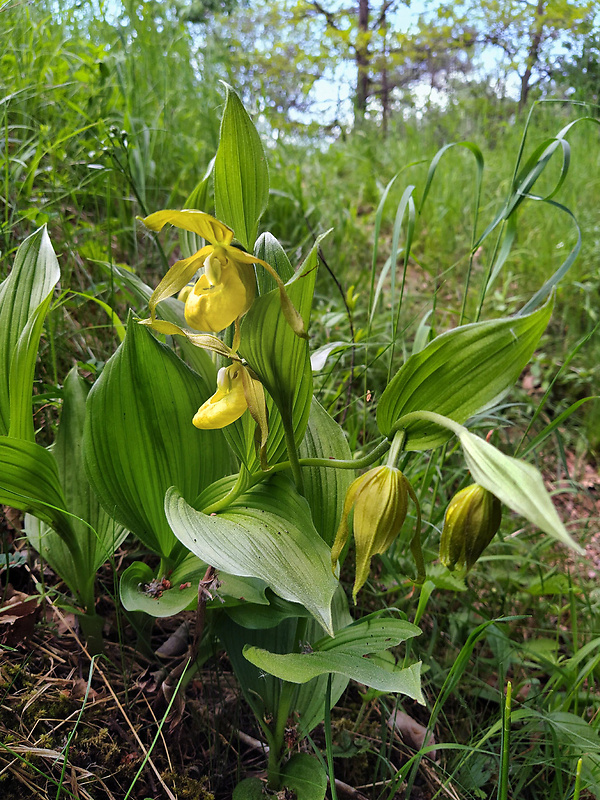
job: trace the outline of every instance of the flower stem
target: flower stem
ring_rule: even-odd
[[[397,461],[403,450],[406,437],[406,431],[400,428],[394,435],[391,447],[389,451],[387,462],[387,467],[395,467]]]
[[[236,482],[230,491],[220,499],[205,508],[201,509],[204,514],[217,513],[225,509],[243,493],[254,486],[266,480],[271,476],[288,469],[294,470],[292,459],[275,464],[268,470],[249,474],[245,469],[241,470],[237,477]],[[336,469],[362,469],[369,466],[383,456],[390,448],[390,441],[385,439],[370,452],[361,458],[345,460],[330,458],[298,458],[296,448],[296,463],[301,476],[301,467],[316,467]]]
[[[300,494],[304,494],[304,486],[301,467],[298,454],[293,427],[291,421],[282,416],[286,443],[289,459],[288,465],[291,469],[297,489]]]

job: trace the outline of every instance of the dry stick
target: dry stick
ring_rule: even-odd
[[[144,756],[170,800],[178,800],[171,791],[164,781],[152,759],[149,755],[133,724],[127,715],[123,707],[108,680],[99,665],[96,665],[96,672],[102,679],[111,695],[119,710],[122,714]],[[91,657],[85,646],[81,641],[70,624],[55,605],[51,599],[48,599],[54,609],[72,634],[80,648],[91,661]]]

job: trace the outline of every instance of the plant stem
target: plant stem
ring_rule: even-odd
[[[297,489],[300,494],[304,494],[304,486],[301,467],[298,454],[293,427],[291,420],[282,415],[286,443],[289,459],[289,465],[291,469]]]
[[[506,691],[502,729],[501,752],[501,760],[500,777],[498,789],[498,800],[507,800],[508,796],[508,778],[509,764],[510,742],[511,716],[511,707],[512,685],[508,680]]]
[[[325,700],[325,713],[324,728],[326,748],[327,761],[329,777],[331,800],[337,800],[337,793],[336,791],[332,747],[331,714],[331,699],[332,673],[329,673]]]
[[[394,436],[387,460],[387,467],[395,467],[397,461],[403,450],[404,444],[406,437],[406,431],[401,429],[396,432]]]
[[[278,789],[280,784],[280,763],[283,755],[285,732],[292,702],[297,685],[287,681],[282,681],[275,723],[269,743],[269,753],[267,769],[268,785],[270,789]],[[307,617],[299,617],[297,621],[293,647],[295,652],[300,652],[306,633]]]
[[[292,460],[280,462],[266,471],[262,471],[250,474],[243,470],[238,473],[236,482],[232,488],[223,498],[200,510],[206,514],[216,513],[225,509],[239,496],[252,487],[266,480],[271,476],[285,470],[293,469]],[[361,469],[370,465],[383,456],[390,448],[390,441],[385,439],[371,452],[359,459],[341,460],[330,458],[297,458],[297,467],[316,467],[336,469]]]
[[[218,512],[226,508],[248,489],[260,482],[254,478],[264,479],[264,473],[257,473],[257,476],[251,476],[245,468],[242,468],[238,474],[236,481],[232,488],[225,496],[206,507],[202,509],[202,513],[209,514]]]

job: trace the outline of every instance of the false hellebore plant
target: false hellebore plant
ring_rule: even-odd
[[[268,786],[289,788],[300,798],[324,798],[327,778],[318,760],[300,752],[287,759],[286,729],[292,726],[304,737],[328,714],[351,678],[382,692],[398,692],[421,702],[420,663],[407,658],[396,666],[381,654],[420,634],[419,628],[405,619],[376,612],[353,622],[338,576],[352,529],[355,554],[354,601],[368,577],[372,556],[384,552],[397,537],[409,546],[415,562],[415,583],[420,586],[428,575],[421,544],[421,514],[416,491],[397,465],[408,454],[441,447],[456,436],[476,485],[450,502],[440,556],[449,567],[471,568],[498,528],[501,502],[568,546],[579,549],[559,519],[537,471],[470,432],[463,424],[507,393],[531,357],[552,313],[552,299],[529,314],[465,325],[440,335],[404,362],[378,400],[377,423],[382,439],[368,454],[354,460],[342,429],[314,398],[307,335],[318,263],[317,244],[295,273],[281,245],[269,233],[255,238],[269,196],[266,157],[257,133],[236,94],[229,88],[215,163],[190,197],[187,210],[159,210],[142,221],[157,233],[168,223],[183,230],[184,257],[171,267],[154,291],[130,273],[115,272],[150,309],[149,319],[128,319],[124,340],[86,397],[75,375],[66,383],[63,418],[78,417],[85,403],[81,456],[89,489],[112,524],[111,548],[129,531],[160,559],[157,570],[136,561],[121,575],[120,596],[125,609],[163,617],[200,604],[205,622],[201,635],[221,640],[269,746]],[[0,501],[26,510],[40,520],[29,535],[43,552],[44,536],[57,536],[76,563],[85,549],[83,538],[91,527],[106,554],[105,517],[97,525],[60,491],[61,441],[52,453],[34,444],[31,416],[31,358],[57,276],[55,262],[36,260],[38,294],[20,284],[19,256],[13,273],[0,289],[0,351],[9,380],[0,386]],[[247,778],[235,789],[235,800],[260,796],[261,781]],[[66,580],[86,608],[94,608],[88,592]],[[209,189],[213,171],[215,218],[193,206],[211,207]],[[201,646],[189,676],[211,650]],[[63,565],[53,564],[66,579]]]

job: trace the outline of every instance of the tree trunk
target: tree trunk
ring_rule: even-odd
[[[542,18],[545,10],[545,0],[539,0],[535,10],[535,17],[532,29],[532,36],[528,53],[525,72],[521,78],[521,89],[517,112],[521,112],[527,103],[530,88],[530,83],[533,70],[539,59],[539,53],[543,35],[544,25]]]
[[[387,137],[390,111],[390,91],[387,60],[388,56],[387,35],[387,17],[385,5],[380,18],[380,25],[383,35],[382,58],[381,81],[382,126],[382,131],[384,138]]]
[[[370,57],[368,44],[369,24],[369,17],[370,11],[369,0],[359,0],[358,32],[356,45],[355,58],[357,69],[357,83],[355,103],[355,112],[356,122],[360,118],[364,117],[366,111],[370,85],[369,70],[369,65]]]

